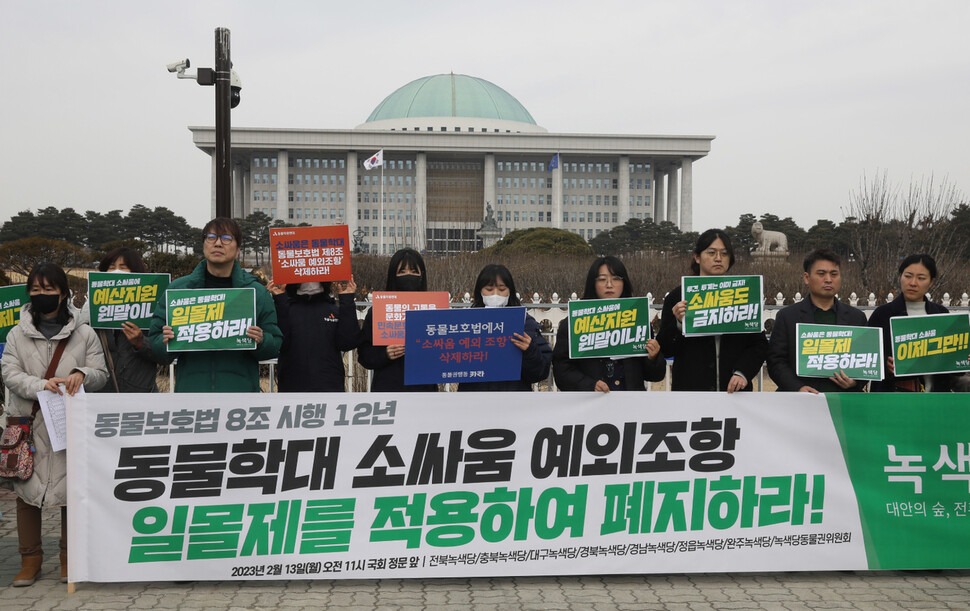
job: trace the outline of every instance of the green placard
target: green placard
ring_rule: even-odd
[[[890,321],[895,371],[895,376],[901,376],[957,372],[970,370],[970,314],[936,314],[934,315],[892,317]]]
[[[865,327],[798,323],[795,328],[798,341],[796,375],[804,377],[828,378],[841,370],[850,378],[856,380],[882,380],[884,361],[880,329]]]
[[[606,299],[573,301],[568,304],[569,338],[569,358],[643,356],[646,350],[645,343],[650,338],[649,317],[649,303],[645,297],[632,298]]]
[[[25,284],[0,287],[0,343],[4,343],[10,330],[18,324],[20,319],[20,311],[23,305],[29,302],[29,298]]]
[[[88,272],[88,303],[91,327],[98,329],[120,329],[124,322],[132,322],[142,329],[149,329],[157,298],[163,294],[170,282],[170,274],[147,274],[100,272]]]
[[[168,351],[233,350],[253,350],[257,347],[255,341],[246,335],[247,328],[255,324],[255,290],[251,288],[233,288],[229,289],[170,289],[165,292],[167,319],[176,336],[168,342]]]
[[[683,327],[684,336],[690,336],[759,332],[762,328],[763,301],[762,296],[762,276],[684,276],[682,280],[682,295],[687,304]]]

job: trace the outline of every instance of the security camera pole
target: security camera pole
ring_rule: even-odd
[[[215,111],[216,123],[215,127],[216,147],[215,153],[216,165],[216,216],[232,218],[231,146],[231,121],[230,117],[231,91],[230,29],[220,27],[215,29]]]
[[[231,69],[230,50],[230,31],[226,28],[215,28],[215,68],[199,68],[195,75],[184,71],[191,66],[189,59],[172,63],[167,66],[168,71],[176,73],[179,79],[195,79],[199,85],[208,86],[215,85],[215,114],[216,118],[215,135],[216,144],[215,148],[216,174],[215,178],[216,196],[216,217],[232,217],[231,144],[231,127],[230,112],[240,101],[241,82]]]

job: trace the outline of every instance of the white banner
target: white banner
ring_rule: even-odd
[[[71,399],[68,410],[70,581],[278,579],[358,579],[419,577],[815,570],[861,570],[868,569],[857,503],[824,397],[804,394],[618,393],[464,393],[88,395]]]

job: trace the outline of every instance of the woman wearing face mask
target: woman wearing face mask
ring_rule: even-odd
[[[404,385],[404,363],[405,345],[377,346],[373,345],[373,311],[368,311],[363,324],[362,336],[358,351],[358,362],[364,367],[374,371],[370,391],[390,391],[433,392],[437,391],[437,384]],[[398,250],[392,257],[389,264],[385,291],[427,291],[427,274],[425,264],[419,252],[409,248]]]
[[[109,379],[99,392],[111,393],[148,392],[158,392],[157,377],[158,365],[162,363],[154,355],[143,331],[134,323],[126,320],[118,330],[99,330],[98,335],[104,351],[108,367]],[[137,251],[127,248],[117,248],[106,254],[99,264],[99,271],[104,272],[131,273],[147,273],[147,268]],[[85,320],[86,310],[81,317]]]
[[[683,335],[683,323],[687,303],[682,297],[682,287],[678,286],[670,291],[664,301],[658,338],[664,355],[674,358],[671,389],[675,391],[726,391],[730,393],[752,389],[752,382],[765,362],[768,344],[763,332],[687,337]],[[695,246],[691,271],[694,276],[717,276],[726,274],[734,262],[734,252],[729,236],[721,229],[709,229],[700,235]]]
[[[926,376],[917,376],[895,377],[890,318],[901,316],[918,316],[928,314],[941,314],[950,312],[946,307],[929,301],[927,294],[937,278],[937,267],[933,258],[926,254],[915,254],[907,257],[902,261],[898,269],[900,286],[900,294],[891,302],[880,306],[874,310],[868,321],[868,326],[882,329],[884,352],[886,356],[885,378],[881,381],[871,382],[870,392],[950,392],[954,377],[951,373]]]
[[[607,393],[613,391],[646,391],[646,383],[664,380],[666,367],[658,342],[654,339],[647,340],[645,356],[618,358],[593,358],[569,359],[569,319],[564,319],[559,325],[553,359],[553,371],[557,386],[563,391],[597,391]],[[634,290],[624,264],[614,256],[605,256],[595,260],[589,268],[582,299],[613,299],[633,296]]]
[[[12,581],[15,587],[32,585],[40,572],[43,560],[41,533],[41,511],[43,507],[60,506],[62,520],[60,546],[61,580],[67,580],[66,451],[52,451],[46,423],[36,401],[38,392],[42,390],[73,395],[83,386],[88,391],[100,389],[107,377],[102,349],[95,333],[88,325],[80,324],[77,311],[70,302],[67,275],[54,263],[44,263],[34,267],[26,280],[31,302],[23,307],[19,324],[9,332],[1,361],[3,381],[10,393],[6,411],[10,417],[32,417],[33,445],[35,449],[33,475],[25,481],[13,480],[12,484],[17,496],[17,522],[22,568]],[[51,368],[51,362],[56,359],[55,367]]]
[[[512,344],[522,352],[521,376],[518,380],[491,382],[463,382],[458,385],[458,391],[532,391],[532,383],[537,383],[547,378],[549,373],[552,351],[547,341],[542,336],[537,321],[526,313],[523,334],[513,333],[510,339]],[[504,265],[490,264],[481,271],[476,281],[472,306],[488,308],[512,306],[521,306],[511,274]]]
[[[356,349],[362,335],[357,319],[354,297],[356,286],[352,276],[349,281],[334,283],[309,282],[278,286],[271,283],[267,288],[273,294],[279,327],[284,335],[278,362],[278,388],[280,392],[342,392],[345,388],[345,373],[342,352]],[[330,293],[333,287],[337,290],[339,305]]]

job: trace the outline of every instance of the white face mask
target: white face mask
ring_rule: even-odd
[[[509,296],[493,295],[482,295],[483,302],[486,308],[502,307],[506,306],[509,300]]]
[[[302,283],[297,290],[297,295],[314,295],[323,292],[323,287],[322,283],[318,282],[311,282],[309,283]]]
[[[106,274],[107,273],[131,273],[126,270],[123,270],[119,268],[115,269],[107,270]]]

